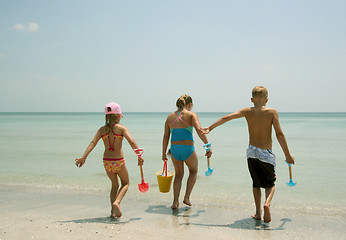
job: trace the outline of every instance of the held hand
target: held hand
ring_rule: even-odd
[[[294,157],[290,155],[291,156],[286,156],[286,162],[289,164],[295,164]]]
[[[211,147],[208,152],[207,150],[205,156],[207,156],[207,158],[210,158],[212,154],[212,152]]]
[[[138,157],[138,166],[143,165],[144,161],[145,160],[141,157]]]
[[[84,157],[80,157],[82,158],[75,159],[75,165],[80,168],[81,167],[84,165],[86,158]]]
[[[209,127],[205,128],[201,128],[201,130],[203,134],[207,134],[211,132],[210,131]]]
[[[164,161],[168,160],[167,155],[165,154],[162,155],[162,160]]]

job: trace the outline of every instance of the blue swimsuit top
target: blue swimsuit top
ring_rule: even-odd
[[[189,140],[194,141],[193,136],[193,127],[188,125],[185,121],[183,121],[181,117],[180,118],[181,112],[179,112],[177,119],[170,124],[170,129],[172,134],[171,141],[176,141]],[[171,128],[171,127],[178,119],[186,125],[188,126],[185,128]]]

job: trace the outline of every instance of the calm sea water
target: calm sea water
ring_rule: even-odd
[[[0,186],[22,186],[26,188],[40,188],[66,190],[85,190],[91,193],[109,190],[109,182],[104,172],[102,161],[103,145],[101,141],[87,159],[86,165],[79,169],[74,166],[74,159],[81,156],[99,127],[105,123],[103,113],[0,113]],[[284,161],[284,155],[273,133],[273,150],[277,157],[277,190],[274,200],[279,207],[289,206],[294,207],[301,206],[319,208],[331,208],[346,213],[346,164],[344,151],[346,144],[346,113],[280,113],[280,121],[292,154],[296,160],[296,164],[293,168],[293,178],[298,184],[293,188],[285,186],[288,179],[288,169]],[[193,198],[226,205],[230,203],[252,202],[251,181],[247,168],[246,157],[246,150],[248,143],[248,133],[245,119],[238,119],[225,124],[208,135],[209,140],[213,145],[213,156],[210,163],[215,172],[209,177],[205,177],[206,161],[202,144],[195,133],[196,150],[199,157],[199,171],[197,183],[193,193]],[[144,169],[145,179],[152,185],[147,195],[158,193],[155,172],[162,168],[161,147],[164,122],[168,113],[126,113],[121,123],[127,127],[139,146],[145,149],[144,156],[145,162]],[[123,146],[132,184],[133,192],[140,180],[136,157],[125,139]],[[206,127],[226,113],[199,113],[201,124]],[[168,167],[173,170],[171,162]]]

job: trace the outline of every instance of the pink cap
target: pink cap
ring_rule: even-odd
[[[112,102],[108,103],[105,107],[105,115],[112,114],[120,114],[122,118],[123,116],[121,110],[121,109],[120,105],[114,102]],[[108,111],[108,108],[110,108],[110,111]]]

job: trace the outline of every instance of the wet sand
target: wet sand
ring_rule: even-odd
[[[308,212],[282,211],[272,206],[272,221],[269,225],[251,218],[253,207],[250,203],[247,208],[234,206],[226,207],[211,203],[198,202],[192,207],[184,207],[182,202],[178,211],[170,210],[171,200],[171,194],[150,193],[142,194],[132,189],[125,198],[122,204],[123,217],[119,219],[109,219],[110,207],[108,201],[108,193],[100,192],[89,194],[85,192],[67,192],[47,190],[23,189],[15,187],[0,186],[0,239],[48,239],[52,240],[71,239],[185,239],[193,240],[198,239],[346,239],[346,218],[343,212],[338,216],[325,214],[329,209],[322,209],[321,214],[312,214]]]

